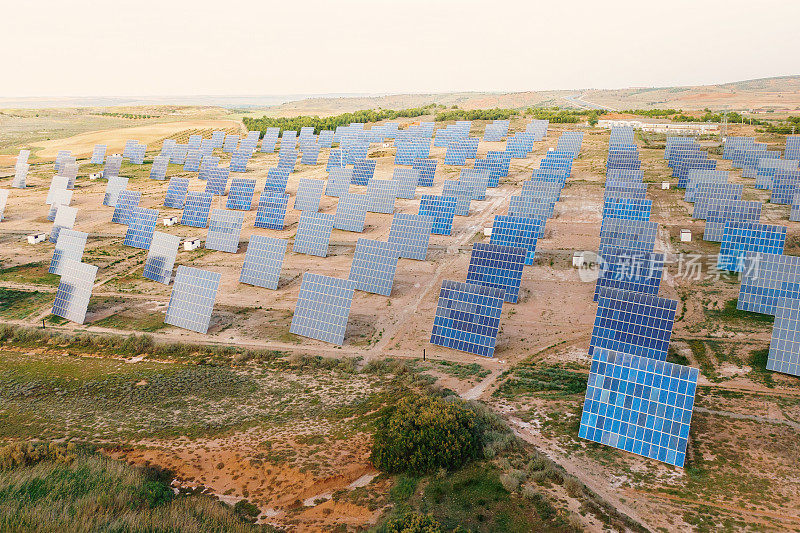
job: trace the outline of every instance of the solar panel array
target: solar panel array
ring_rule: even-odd
[[[15,174],[11,185],[13,188],[26,189],[26,181],[30,166],[27,162],[17,162],[15,166]]]
[[[363,238],[359,238],[357,242],[348,279],[353,282],[356,289],[371,293],[390,296],[393,284],[399,257],[399,253],[396,244]]]
[[[777,169],[774,174],[772,186],[772,193],[770,198],[770,202],[776,204],[791,204],[795,193],[800,185],[800,170]]]
[[[327,252],[334,221],[334,215],[309,211],[303,211],[300,216],[293,246],[294,253],[301,253],[323,257],[327,257]]]
[[[249,241],[239,281],[243,283],[274,290],[278,288],[280,274],[288,244],[286,240],[263,236],[253,235]]]
[[[63,265],[65,261],[70,260],[77,262],[82,260],[83,254],[88,237],[88,233],[72,230],[67,228],[60,230],[48,271],[50,274],[61,275],[63,272]]]
[[[623,248],[633,251],[652,252],[654,248],[657,234],[657,223],[648,221],[619,219],[613,218],[605,218],[600,233],[600,243],[599,252],[602,257],[608,248]]]
[[[73,229],[77,215],[77,210],[76,208],[63,205],[60,205],[54,218],[53,225],[50,232],[49,241],[52,243],[56,243],[60,232],[63,229]]]
[[[777,300],[775,310],[775,317],[766,366],[767,369],[800,377],[800,292],[798,284],[794,284],[793,289],[789,291],[788,296],[782,297]]]
[[[272,191],[265,191],[260,195],[254,227],[282,230],[284,228],[284,222],[289,195],[288,193],[284,193]]]
[[[158,156],[154,157],[149,176],[150,179],[161,180],[165,180],[170,157],[163,155]]]
[[[408,199],[414,199],[416,194],[416,189],[419,183],[420,178],[420,174],[419,170],[411,168],[395,168],[393,171],[392,181],[397,182],[397,198]]]
[[[455,197],[448,196],[422,195],[418,214],[430,216],[433,218],[432,234],[445,235],[450,235],[452,231],[452,226],[456,208],[457,201]]]
[[[466,279],[467,283],[502,289],[504,301],[515,304],[518,299],[522,276],[523,268],[528,252],[525,248],[507,246],[498,244],[474,243],[471,255]]]
[[[217,168],[209,170],[208,178],[206,183],[205,192],[214,195],[225,195],[229,176],[229,168]]]
[[[701,182],[698,186],[695,193],[695,201],[692,216],[695,218],[705,219],[709,208],[714,201],[719,200],[741,200],[743,188],[742,184],[706,182]]]
[[[241,231],[244,220],[244,214],[239,212],[222,209],[214,209],[210,214],[208,221],[208,231],[205,246],[208,249],[221,251],[231,253],[237,253],[239,245]]]
[[[781,226],[749,222],[729,221],[725,223],[722,241],[717,264],[717,269],[738,272],[742,271],[744,259],[749,253],[762,252],[777,254],[783,253],[787,230],[786,226]]]
[[[760,219],[762,206],[761,202],[755,201],[729,200],[713,200],[708,206],[706,214],[706,221],[704,235],[704,240],[721,242],[723,238],[725,225],[726,222],[733,221],[758,222]]]
[[[211,205],[213,201],[213,195],[206,192],[188,192],[186,196],[185,206],[180,221],[181,225],[204,228],[208,226],[208,218]]]
[[[367,185],[366,195],[369,200],[368,211],[374,213],[393,214],[396,199],[398,194],[398,182],[391,180],[387,180],[371,179]]]
[[[107,145],[101,144],[96,144],[93,149],[93,152],[90,161],[91,164],[103,164],[105,160],[106,151],[107,149]]]
[[[83,324],[97,273],[98,267],[66,258],[61,265],[61,276],[52,310],[52,314],[79,324]]]
[[[489,243],[525,249],[527,253],[524,263],[528,265],[533,265],[537,243],[544,230],[546,222],[546,217],[524,217],[508,215],[496,215],[494,219]]]
[[[290,329],[291,333],[339,345],[343,344],[355,287],[355,282],[307,272],[303,274],[301,286]]]
[[[504,289],[448,280],[443,280],[436,311],[430,343],[486,357],[493,357],[495,348],[504,298]]]
[[[370,198],[364,194],[346,193],[340,196],[334,217],[334,222],[333,227],[340,230],[358,232],[362,232],[364,227],[365,222],[370,203]]]
[[[652,200],[647,199],[621,198],[609,197],[604,200],[602,215],[603,219],[608,218],[635,220],[642,220],[646,221],[650,219]]]
[[[600,292],[604,289],[608,288],[643,294],[657,295],[661,282],[665,257],[660,253],[630,251],[623,248],[607,248],[599,259],[599,268],[594,297],[597,302]]]
[[[397,213],[393,215],[388,241],[396,247],[399,257],[418,260],[425,260],[427,256],[430,235],[433,228],[434,218],[426,215]]]
[[[438,160],[434,159],[429,159],[418,159],[412,163],[412,168],[420,171],[420,177],[418,185],[424,187],[429,187],[433,186]]]
[[[169,284],[172,277],[172,272],[180,243],[180,237],[162,232],[154,231],[153,234],[143,272],[143,276],[148,279],[164,284]]]
[[[226,203],[226,208],[236,210],[249,211],[251,210],[256,183],[256,179],[238,178],[234,178],[231,183]]]
[[[133,208],[138,206],[141,200],[141,192],[124,190],[119,193],[119,196],[115,206],[111,222],[113,223],[126,225],[130,224],[131,214]]]
[[[130,211],[128,221],[128,226],[123,243],[126,246],[144,249],[149,249],[153,236],[158,217],[158,211],[153,209],[149,209],[138,207],[133,207]]]
[[[310,211],[315,212],[319,210],[320,202],[325,191],[326,185],[325,181],[314,179],[304,178],[300,179],[294,204],[294,210],[304,211]]]
[[[168,308],[164,322],[170,325],[205,334],[208,330],[221,278],[221,274],[186,266],[178,266]]]
[[[772,253],[757,252],[748,254],[743,257],[740,288],[737,309],[770,315],[775,315],[777,303],[779,299],[790,297],[800,283],[800,257]]]
[[[103,178],[109,179],[114,176],[118,176],[121,169],[122,157],[118,155],[111,155],[106,158],[106,163],[104,167],[103,174]]]
[[[352,183],[355,185],[367,186],[374,174],[376,163],[374,160],[363,160],[354,162],[353,168]]]
[[[164,206],[172,208],[183,209],[188,192],[189,182],[189,178],[184,178],[172,177],[169,181],[165,197]]]
[[[272,167],[268,169],[266,182],[264,191],[270,191],[284,193],[286,190],[290,169],[276,167]]]
[[[472,184],[458,180],[445,180],[443,184],[442,196],[455,198],[456,202],[455,215],[462,216],[468,216],[470,208],[471,201],[474,195]]]

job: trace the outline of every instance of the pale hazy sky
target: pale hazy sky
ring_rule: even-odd
[[[308,93],[383,93],[469,91],[504,91],[702,84],[800,73],[800,3],[796,0],[578,0],[518,1],[496,0],[331,0],[237,1],[129,0],[125,2],[76,0],[5,0],[0,8],[0,67],[0,97],[64,96],[263,95]]]

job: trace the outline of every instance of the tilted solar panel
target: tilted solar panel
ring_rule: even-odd
[[[211,211],[208,221],[208,232],[205,247],[209,249],[232,253],[237,253],[239,245],[241,231],[243,224],[245,215],[243,213],[221,209],[215,209]]]
[[[290,329],[291,333],[339,345],[343,345],[355,286],[352,281],[304,272],[301,286]]]
[[[360,160],[355,162],[353,168],[352,183],[355,185],[367,186],[374,174],[376,163],[374,160]]]
[[[326,185],[325,181],[316,179],[304,178],[300,179],[294,204],[294,209],[305,212],[310,211],[315,212],[319,210],[320,202],[325,190]]]
[[[56,243],[60,232],[63,229],[73,229],[77,215],[77,208],[61,205],[59,205],[50,233],[49,238],[50,243]]]
[[[172,277],[172,272],[177,255],[181,237],[154,230],[147,258],[144,266],[143,277],[164,284],[169,284]]]
[[[354,283],[356,289],[371,293],[390,296],[394,280],[399,254],[397,246],[392,243],[363,238],[359,238],[357,242],[348,279]]]
[[[127,229],[123,244],[127,246],[144,249],[149,249],[158,217],[158,211],[154,209],[147,209],[139,207],[133,207],[131,210]]]
[[[249,242],[239,280],[242,283],[275,290],[278,286],[280,274],[288,244],[287,240],[256,235],[252,235]]]
[[[592,360],[579,431],[579,437],[681,467],[684,465],[698,375],[698,369],[598,348]]]
[[[113,223],[126,225],[130,224],[131,212],[133,208],[138,206],[141,200],[141,192],[124,190],[120,192],[114,210],[111,222]]]
[[[103,164],[105,160],[105,156],[107,148],[107,146],[102,144],[96,144],[94,147],[90,162],[92,164]]]
[[[649,220],[652,206],[652,200],[646,199],[620,198],[609,197],[604,200],[603,210],[602,215],[604,219],[609,218],[635,220]]]
[[[353,168],[338,168],[330,171],[325,191],[325,196],[338,197],[348,193],[352,178]]]
[[[662,253],[638,252],[620,248],[607,248],[602,255],[598,257],[599,268],[594,297],[594,301],[598,300],[599,293],[602,289],[609,288],[645,294],[657,295],[662,277],[665,257]]]
[[[727,221],[725,225],[717,265],[717,269],[738,272],[742,271],[745,257],[750,253],[761,252],[779,254],[783,253],[787,230],[786,226],[781,226],[749,222]]]
[[[322,257],[326,257],[329,243],[334,221],[334,215],[309,211],[303,211],[301,214],[293,246],[293,252],[298,253],[303,253]]]
[[[434,223],[434,218],[426,215],[397,213],[393,215],[388,241],[397,247],[399,257],[420,260],[426,260],[430,236]]]
[[[412,168],[420,171],[419,186],[425,187],[429,187],[433,186],[438,161],[435,159],[419,159],[413,162]]]
[[[657,224],[656,222],[608,218],[603,220],[600,236],[599,254],[603,255],[608,248],[622,248],[634,251],[649,252],[653,251],[657,234]]]
[[[260,195],[254,227],[280,230],[284,229],[284,222],[289,195],[288,193],[284,193],[272,191],[265,191]]]
[[[727,221],[740,221],[757,222],[760,220],[762,204],[757,201],[727,200],[714,200],[709,203],[706,214],[706,221],[704,235],[704,240],[721,242],[724,234],[724,226]]]
[[[506,215],[495,215],[490,238],[490,243],[500,245],[523,248],[527,251],[525,265],[532,265],[538,240],[544,232],[546,217],[521,217]]]
[[[231,183],[226,204],[226,209],[249,211],[251,210],[256,183],[256,179],[238,178],[234,178]]]
[[[397,198],[408,199],[413,199],[416,193],[416,189],[419,183],[420,177],[420,173],[418,169],[399,168],[395,168],[393,172],[392,180],[398,184],[397,189]]]
[[[547,198],[538,198],[519,196],[512,196],[510,199],[508,213],[511,216],[526,217],[539,217],[548,218],[552,217],[554,209],[555,201]]]
[[[264,192],[269,191],[278,192],[282,193],[286,191],[287,184],[290,171],[289,169],[274,167],[268,169],[266,184],[265,183]]]
[[[389,214],[393,213],[398,192],[398,182],[391,180],[387,180],[371,179],[367,185],[366,194],[369,200],[368,212]]]
[[[205,192],[188,192],[186,198],[184,210],[181,217],[180,224],[193,227],[207,227],[208,223],[208,216],[213,198],[212,194]]]
[[[334,228],[346,231],[362,232],[370,203],[370,199],[366,194],[344,193],[339,199],[334,218]]]
[[[153,158],[153,162],[149,176],[150,179],[161,180],[165,180],[169,161],[169,156],[160,155]]]
[[[169,181],[165,197],[164,206],[172,208],[183,209],[188,192],[189,180],[188,178],[182,178],[172,177]]]
[[[61,275],[63,272],[63,265],[64,261],[69,260],[80,262],[82,258],[88,236],[88,233],[72,230],[67,228],[60,230],[48,271],[51,274]]]
[[[472,198],[475,194],[471,183],[463,182],[459,180],[445,180],[443,184],[442,196],[454,197],[456,201],[455,215],[462,216],[468,216]]]
[[[208,178],[206,183],[205,192],[214,195],[225,195],[229,176],[229,169],[225,168],[217,168],[209,171]]]
[[[503,289],[505,302],[516,303],[519,295],[523,268],[528,252],[523,248],[494,244],[474,243],[471,256],[466,279],[467,283]]]
[[[776,300],[775,311],[775,317],[766,368],[770,370],[800,377],[800,285],[795,283],[792,290],[788,291],[786,296],[782,296]]]
[[[778,299],[789,297],[791,292],[800,284],[800,257],[769,253],[757,252],[745,255],[743,262],[740,290],[736,309],[765,314],[774,315]]]
[[[221,274],[186,266],[178,266],[168,308],[164,322],[167,324],[204,334],[208,331],[215,301],[221,278]]]
[[[65,259],[61,264],[62,273],[52,310],[52,314],[79,324],[83,324],[97,273],[98,267],[69,259]]]
[[[451,235],[457,200],[455,197],[449,196],[422,195],[418,214],[431,216],[434,220],[431,234]]]
[[[432,344],[487,357],[493,357],[495,349],[504,296],[504,289],[448,280],[443,280],[436,311],[431,339]]]

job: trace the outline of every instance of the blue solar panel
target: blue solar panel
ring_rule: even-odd
[[[132,208],[137,207],[141,199],[141,192],[124,190],[120,192],[115,206],[112,218],[112,223],[128,225],[130,222]]]
[[[207,236],[205,247],[208,249],[232,253],[237,253],[239,245],[241,231],[243,224],[245,215],[243,213],[221,209],[216,209],[210,212]]]
[[[788,293],[788,297],[782,297],[776,300],[775,317],[766,368],[773,371],[800,376],[800,285],[794,284],[793,290]]]
[[[474,243],[467,274],[466,281],[473,284],[504,289],[504,302],[516,303],[519,293],[524,263],[528,252],[523,248],[495,244],[479,243]]]
[[[555,201],[547,198],[538,198],[519,196],[513,196],[510,198],[508,214],[511,216],[528,217],[537,217],[550,218],[553,214]]]
[[[408,199],[413,199],[416,193],[416,189],[419,183],[420,175],[420,170],[404,168],[394,168],[392,180],[398,184],[397,191],[397,198]]]
[[[128,229],[127,229],[123,244],[127,246],[144,249],[149,249],[158,217],[158,211],[154,209],[147,209],[139,207],[135,207],[131,209]]]
[[[172,208],[183,209],[188,191],[189,182],[189,178],[180,178],[175,177],[170,178],[165,197],[164,206]]]
[[[369,181],[371,180],[374,174],[376,163],[374,160],[360,160],[355,162],[353,168],[352,183],[355,185],[367,186]]]
[[[363,238],[358,238],[349,276],[349,280],[354,283],[356,289],[371,293],[390,296],[399,256],[397,246],[392,243]]]
[[[706,221],[704,235],[704,240],[722,242],[724,231],[725,223],[729,221],[735,221],[758,222],[760,218],[762,205],[761,202],[755,201],[729,200],[714,200],[709,203],[706,213]]]
[[[260,195],[254,227],[280,230],[284,229],[284,222],[289,195],[288,193],[284,193],[271,191],[266,191]]]
[[[695,202],[692,215],[695,218],[706,219],[708,208],[715,200],[741,200],[743,186],[739,184],[712,182],[700,182],[694,194],[694,198]]]
[[[391,180],[387,180],[371,179],[367,185],[366,194],[369,199],[369,203],[368,212],[388,214],[393,213],[398,192],[398,183]]]
[[[771,315],[775,314],[777,301],[781,298],[791,297],[791,293],[800,285],[800,257],[758,252],[745,255],[743,262],[740,289],[737,305],[737,309]]]
[[[304,272],[299,294],[290,329],[291,333],[339,345],[343,345],[355,286],[352,281]]]
[[[623,248],[633,251],[652,252],[654,248],[657,234],[657,223],[648,221],[642,221],[608,218],[603,220],[600,236],[600,243],[599,252],[601,256],[608,248]]]
[[[723,237],[718,259],[717,269],[738,272],[742,271],[744,259],[748,254],[755,252],[762,252],[778,254],[783,253],[787,230],[785,226],[772,225],[750,222],[728,221],[725,225]]]
[[[52,314],[80,324],[84,322],[86,313],[97,273],[98,267],[69,259],[63,260],[61,279],[56,294],[52,310]]]
[[[187,266],[178,266],[168,308],[164,322],[174,326],[205,334],[208,330],[221,277],[219,273],[211,272]]]
[[[791,204],[794,195],[797,191],[797,188],[800,183],[800,170],[777,169],[773,177],[772,192],[770,202],[777,204]]]
[[[328,160],[326,164],[326,171],[330,172],[338,168],[344,168],[344,163],[342,157],[342,149],[332,149],[329,153]]]
[[[468,156],[469,144],[465,139],[451,141],[447,146],[447,148],[443,162],[446,165],[464,165]]]
[[[254,192],[256,184],[256,180],[252,179],[238,178],[234,178],[231,183],[226,204],[226,208],[230,209],[248,211],[251,209]]]
[[[560,180],[556,181],[550,181],[545,178],[537,177],[524,182],[519,196],[537,199],[548,202],[554,202],[559,200],[561,191],[563,185]]]
[[[202,154],[199,149],[189,149],[187,152],[186,158],[184,162],[183,170],[189,172],[199,172],[201,162]]]
[[[288,244],[286,240],[256,235],[251,235],[249,242],[239,280],[242,283],[275,290],[278,286],[280,274]]]
[[[320,202],[325,190],[325,181],[314,179],[303,178],[300,179],[294,204],[294,209],[301,211],[310,211],[315,212],[319,210]]]
[[[292,149],[285,151],[280,151],[277,166],[278,168],[287,170],[291,173],[295,170],[297,159],[297,150]]]
[[[473,190],[472,200],[484,201],[486,197],[486,192],[489,181],[489,171],[472,169],[462,169],[458,180],[468,185]]]
[[[791,207],[790,205],[790,210],[789,221],[800,222],[800,193],[795,193],[793,197]]]
[[[544,232],[546,222],[546,218],[542,217],[522,217],[506,215],[496,215],[494,218],[490,240],[492,244],[523,248],[527,251],[525,262],[526,265],[532,265],[534,260],[536,247],[538,240]]]
[[[620,169],[609,169],[607,173],[607,180],[631,182],[642,182],[644,177],[644,173],[642,170]]]
[[[504,289],[448,280],[443,280],[441,288],[430,343],[486,357],[493,357],[495,348],[504,297]]]
[[[107,145],[102,144],[98,144],[94,146],[92,157],[91,156],[90,164],[103,164],[105,159],[106,149],[107,151]]]
[[[646,221],[650,219],[652,200],[646,199],[620,198],[608,197],[604,202],[602,215],[604,219],[609,218],[633,220],[642,220]]]
[[[579,437],[681,467],[684,465],[698,375],[697,369],[642,357],[618,353],[610,350],[598,349],[593,356],[579,432]]]
[[[647,185],[643,183],[618,181],[611,181],[607,180],[604,192],[604,200],[608,198],[622,198],[645,199],[647,190]]]
[[[225,168],[216,168],[209,172],[207,181],[206,183],[205,192],[214,195],[225,195],[226,191],[229,174],[229,169]]]
[[[237,149],[239,141],[239,135],[231,134],[227,134],[224,139],[223,147],[222,148],[224,153],[233,153]]]
[[[211,204],[213,200],[213,195],[205,192],[188,192],[186,198],[185,206],[181,218],[180,224],[193,227],[206,227],[208,223],[208,217]]]
[[[471,202],[474,195],[472,184],[456,180],[445,180],[443,185],[442,196],[448,196],[456,198],[456,204],[455,215],[462,216],[468,216]]]
[[[297,253],[303,253],[322,257],[326,257],[329,243],[334,221],[334,215],[308,211],[302,211],[293,245],[293,251]]]
[[[166,233],[155,231],[153,234],[148,254],[143,271],[143,277],[155,281],[165,284],[169,284],[172,276],[172,271],[180,243],[180,237],[176,235],[171,235]]]
[[[494,154],[499,154],[499,152],[489,152],[486,158],[482,159],[476,159],[474,167],[475,170],[484,170],[489,172],[489,176],[488,187],[494,188],[498,186],[501,177],[506,177],[508,174],[510,166],[510,162]]]
[[[420,175],[419,186],[428,187],[433,186],[437,164],[437,160],[433,159],[418,159],[412,163],[412,168],[420,171]]]
[[[594,298],[597,302],[600,291],[606,288],[619,289],[636,293],[657,295],[662,277],[664,261],[664,255],[659,253],[637,252],[619,248],[607,248],[599,259],[599,269]]]
[[[264,191],[270,191],[284,193],[286,190],[288,179],[290,173],[289,169],[274,167],[268,168],[267,179],[265,184]]]
[[[695,202],[696,200],[698,191],[703,183],[727,183],[729,172],[718,170],[706,170],[696,169],[689,172],[684,196],[684,200],[688,202]],[[708,188],[703,190],[707,192]]]
[[[338,168],[330,171],[325,191],[325,196],[338,197],[348,193],[352,178],[353,168]]]
[[[345,193],[340,197],[334,217],[334,228],[346,231],[362,232],[369,206],[370,200],[368,196],[364,194]]]
[[[82,258],[88,236],[88,233],[73,230],[65,228],[59,232],[48,272],[51,274],[61,275],[63,270],[62,267],[65,261],[70,260],[80,262]]]
[[[252,149],[244,147],[237,149],[233,154],[229,166],[229,171],[236,172],[247,172],[247,164],[252,154]]]
[[[677,306],[677,301],[651,295],[604,287],[598,294],[598,308],[590,342],[589,355],[596,348],[603,348],[629,354],[661,360],[666,359]]]
[[[388,241],[396,246],[400,257],[409,259],[426,260],[429,243],[429,238],[433,228],[434,218],[426,215],[412,214],[403,214],[399,213],[393,215]]]
[[[166,174],[169,161],[169,157],[167,156],[160,155],[155,157],[154,157],[149,176],[150,179],[160,180],[164,180],[166,178]]]
[[[452,231],[452,227],[457,201],[455,197],[446,196],[422,195],[418,214],[432,216],[434,220],[431,234],[450,235]]]

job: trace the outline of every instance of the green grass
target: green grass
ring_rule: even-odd
[[[495,391],[494,396],[511,398],[518,396],[539,393],[545,393],[556,396],[566,396],[585,393],[588,374],[569,370],[555,366],[547,366],[542,364],[527,361],[521,363],[511,370],[508,376]]]
[[[757,325],[772,325],[774,317],[770,315],[739,310],[737,308],[738,299],[734,298],[726,301],[721,310],[706,310],[706,314],[708,318],[716,322],[723,321],[747,321]]]
[[[37,291],[31,291],[8,289],[0,287],[0,316],[9,319],[22,319],[27,318],[38,311],[47,303],[51,303],[54,297],[53,293],[44,293]]]
[[[477,363],[471,363],[467,364],[442,360],[433,360],[431,363],[434,369],[462,380],[467,380],[475,378],[482,379],[489,375],[491,371],[483,367]]]
[[[121,312],[116,313],[92,323],[91,325],[100,327],[132,331],[153,332],[166,327],[164,320],[164,316],[159,312],[151,312],[127,309]]]
[[[0,281],[9,281],[19,283],[52,286],[57,286],[60,281],[60,277],[56,275],[48,273],[47,265],[43,262],[33,262],[26,264],[0,269]]]
[[[771,371],[766,368],[769,352],[769,348],[764,349],[751,351],[751,358],[750,363],[751,369],[751,375],[760,379],[767,387],[774,387],[775,383]]]

